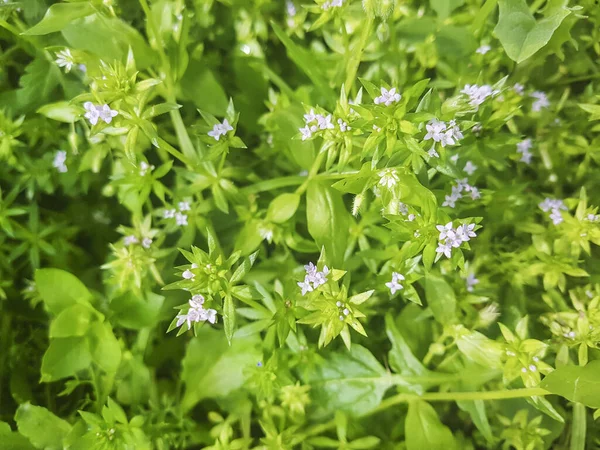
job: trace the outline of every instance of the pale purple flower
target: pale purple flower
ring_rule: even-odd
[[[398,282],[405,280],[405,277],[401,274],[396,272],[392,272],[392,279],[390,282],[386,283],[385,282],[385,286],[389,288],[391,293],[391,295],[393,295],[398,291],[403,289],[403,286]]]
[[[396,88],[387,89],[381,86],[380,91],[381,95],[374,99],[374,103],[378,105],[383,103],[385,106],[389,106],[393,103],[398,103],[401,99],[401,95],[396,92]]]

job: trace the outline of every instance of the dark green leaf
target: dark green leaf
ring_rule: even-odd
[[[64,449],[63,440],[71,429],[71,425],[67,422],[59,418],[43,407],[31,405],[30,403],[26,403],[19,406],[15,415],[15,419],[20,433],[29,439],[32,444],[38,449],[53,450],[60,450]]]

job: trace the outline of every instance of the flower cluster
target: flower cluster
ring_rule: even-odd
[[[309,264],[304,266],[306,273],[305,278],[303,282],[297,282],[298,286],[301,288],[303,297],[307,292],[311,292],[327,282],[327,276],[329,273],[329,268],[325,265],[322,271],[318,271],[316,266],[311,262]]]
[[[457,184],[452,187],[452,191],[450,195],[446,195],[442,206],[447,206],[453,209],[456,205],[456,202],[464,197],[463,191],[469,193],[472,200],[480,199],[481,195],[478,188],[469,184],[467,178],[457,180]]]
[[[314,133],[324,130],[335,129],[335,126],[332,122],[332,117],[331,113],[326,116],[322,114],[316,114],[313,108],[309,113],[304,115],[305,127],[299,129],[302,136],[302,140],[304,141],[312,137]],[[340,131],[345,132],[351,130],[351,127],[341,119],[337,120]]]
[[[124,236],[123,243],[125,246],[129,246],[137,244],[141,243],[140,242],[137,236],[133,235]],[[149,249],[153,241],[152,239],[148,237],[144,237],[141,242],[142,247],[146,249]]]
[[[435,145],[438,141],[443,147],[455,145],[459,140],[465,138],[455,120],[451,120],[448,124],[447,123],[433,118],[426,126],[427,133],[424,138],[424,140],[433,140]],[[430,152],[430,156],[434,157],[439,157],[433,146]]]
[[[342,6],[343,6],[344,0],[329,0],[322,4],[321,8],[326,11],[332,8],[338,8]]]
[[[545,92],[541,91],[535,91],[529,95],[536,100],[532,103],[532,111],[539,112],[543,109],[549,108],[550,104],[547,96]]]
[[[469,103],[472,107],[477,108],[488,98],[498,93],[498,91],[494,91],[490,85],[484,85],[480,86],[467,84],[461,91],[461,93],[466,94],[469,98]]]
[[[58,150],[60,151],[57,151],[54,157],[53,163],[53,167],[54,167],[61,173],[65,173],[69,170],[68,169],[66,165],[67,152],[62,150]]]
[[[537,206],[545,212],[550,212],[549,218],[550,218],[555,226],[563,222],[563,218],[560,210],[566,211],[568,209],[563,201],[564,200],[547,198]]]
[[[398,291],[403,289],[404,287],[399,282],[405,280],[405,277],[401,274],[396,272],[392,272],[392,280],[384,285],[390,289],[391,296],[392,295],[393,295]]]
[[[205,322],[207,321],[212,324],[216,323],[217,317],[216,318],[217,311],[213,309],[206,309],[203,307],[205,300],[203,296],[198,294],[193,296],[189,301],[190,308],[186,314],[181,314],[177,315],[177,328],[187,322],[189,331],[192,327],[192,323]]]
[[[152,172],[155,168],[155,166],[153,165],[148,164],[146,161],[141,161],[140,164],[139,176],[145,176],[148,172]]]
[[[208,132],[208,136],[213,137],[216,141],[220,141],[221,136],[226,136],[229,131],[233,131],[233,127],[229,123],[227,119],[223,119],[225,120],[221,123],[215,124],[212,129],[212,130]]]
[[[461,225],[454,229],[451,221],[445,225],[437,225],[436,227],[439,232],[438,245],[436,252],[439,254],[443,254],[449,259],[451,256],[452,249],[459,247],[462,243],[470,241],[471,237],[476,237],[476,233],[474,232],[475,224]]]
[[[381,86],[380,91],[380,95],[374,99],[374,103],[378,105],[382,104],[389,107],[392,103],[398,103],[402,98],[400,94],[396,92],[396,88],[387,89]]]
[[[91,125],[96,125],[99,120],[103,120],[106,124],[110,124],[113,118],[119,114],[116,110],[112,110],[107,104],[101,105],[95,105],[90,101],[84,103],[84,108],[86,112],[84,116],[89,121]]]
[[[191,207],[188,201],[182,201],[178,203],[178,210],[174,209],[167,209],[164,211],[163,218],[168,219],[174,218],[177,225],[180,226],[184,226],[188,225],[188,215],[183,213],[191,210]]]
[[[527,164],[531,164],[531,159],[533,155],[530,151],[533,145],[532,138],[528,138],[518,143],[517,144],[517,151],[521,156],[521,162],[525,162]]]
[[[391,168],[387,168],[379,172],[380,179],[379,181],[379,185],[387,187],[389,189],[395,186],[399,180],[399,177],[396,169]]]

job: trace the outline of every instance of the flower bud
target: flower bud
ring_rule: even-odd
[[[365,11],[370,18],[380,17],[385,21],[393,11],[395,4],[395,0],[363,0],[363,7]]]

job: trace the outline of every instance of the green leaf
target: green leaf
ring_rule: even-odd
[[[222,332],[204,326],[198,331],[198,336],[190,341],[182,363],[183,369],[182,376],[186,389],[182,402],[183,411],[188,411],[196,404],[204,398],[216,398],[223,397],[240,388],[248,376],[248,369],[255,366],[262,357],[259,347],[260,339],[255,335],[233,340],[230,347],[226,338]]]
[[[89,346],[91,353],[91,357],[94,363],[107,373],[111,374],[116,372],[119,366],[121,359],[121,350],[120,345],[108,323],[95,322],[91,326],[88,335]]]
[[[472,401],[457,401],[457,404],[461,410],[468,412],[475,425],[482,434],[488,443],[491,444],[495,441],[488,419],[486,411],[485,402],[482,400],[476,400]]]
[[[88,290],[78,278],[68,272],[58,269],[40,269],[35,272],[35,279],[36,287],[46,307],[50,313],[57,315],[63,310],[70,306],[78,303],[88,305],[92,296]]]
[[[43,407],[31,405],[30,403],[26,403],[19,406],[15,414],[15,418],[19,431],[23,436],[27,437],[34,446],[39,449],[52,450],[60,450],[64,449],[63,440],[71,430],[71,425],[67,422],[61,419]]]
[[[88,2],[78,2],[74,3],[58,3],[50,6],[42,20],[34,26],[23,33],[26,35],[43,35],[54,32],[60,31],[74,20],[80,18],[90,15],[95,12],[94,7]]]
[[[41,114],[51,119],[66,123],[73,123],[79,118],[80,112],[78,106],[72,105],[66,101],[59,102],[48,104],[41,107],[37,110],[37,113]]]
[[[133,292],[129,292],[121,296],[113,299],[110,304],[110,310],[115,314],[111,318],[111,322],[122,327],[137,330],[155,325],[159,318],[159,314],[165,297],[147,291],[145,298],[141,297]]]
[[[393,385],[392,379],[370,351],[360,345],[354,344],[349,351],[330,353],[323,362],[306,369],[302,375],[304,382],[311,385],[311,396],[318,409],[315,414],[319,417],[328,415],[338,411],[346,412],[354,416],[360,416],[372,410],[378,406],[387,389]]]
[[[42,362],[41,371],[42,375],[41,382],[49,382],[75,375],[76,373],[89,367],[91,363],[91,355],[87,339],[83,337],[51,338],[50,344],[43,357]]]
[[[50,338],[59,338],[77,336],[84,336],[87,332],[92,318],[95,314],[95,312],[91,307],[84,304],[74,304],[63,310],[58,315],[52,322],[49,334]]]
[[[425,292],[428,304],[436,320],[443,325],[451,323],[456,320],[456,298],[452,287],[441,277],[430,273],[425,276]]]
[[[35,448],[28,439],[17,431],[13,432],[8,424],[4,422],[0,422],[0,441],[4,447],[8,450],[34,450]]]
[[[285,222],[291,218],[297,210],[300,200],[300,195],[293,193],[284,193],[275,198],[270,204],[267,213],[267,219],[276,223],[281,223]]]
[[[442,20],[446,19],[452,11],[461,6],[465,3],[465,0],[430,0],[430,6]]]
[[[458,448],[456,441],[450,429],[442,424],[439,419],[437,413],[433,407],[427,403],[422,401],[410,402],[405,424],[406,446],[407,450],[454,450]]]
[[[217,116],[224,116],[226,112],[228,104],[228,98],[223,88],[214,75],[212,71],[207,68],[205,63],[197,60],[192,60],[180,82],[184,98],[192,101],[196,106],[204,111]]]
[[[536,21],[525,0],[499,0],[500,11],[499,20],[494,32],[502,44],[508,56],[518,63],[525,61],[548,43],[554,32],[565,18],[570,14],[570,10],[566,8],[569,0],[549,0],[543,12],[544,17],[541,21]]]
[[[291,38],[273,21],[271,24],[276,35],[286,48],[289,57],[309,78],[324,97],[329,100],[334,100],[335,98],[333,91],[330,88],[325,77],[320,69],[321,66],[315,61],[316,55],[294,43]]]
[[[324,247],[327,255],[329,259],[327,263],[335,267],[342,267],[347,244],[348,230],[350,223],[349,214],[346,209],[340,193],[322,183],[317,181],[309,183],[307,194],[307,223],[309,232],[319,247]]]
[[[60,71],[54,63],[42,57],[38,57],[25,67],[25,74],[20,78],[19,83],[21,87],[16,91],[16,100],[15,105],[8,105],[18,112],[26,112],[48,101],[55,88],[59,85],[61,77]]]
[[[590,104],[579,104],[578,106],[585,111],[591,114],[591,116],[588,120],[600,120],[600,105]]]
[[[387,314],[385,318],[387,335],[392,345],[392,348],[389,353],[389,360],[391,368],[396,372],[408,375],[423,375],[428,372],[421,362],[415,357],[402,334],[398,329],[391,314]]]
[[[585,366],[563,366],[558,368],[546,376],[541,382],[540,387],[547,390],[552,393],[566,398],[571,401],[581,403],[589,407],[600,408],[600,379],[597,374],[600,373],[600,360],[595,360],[590,362]]]
[[[236,325],[236,316],[235,307],[233,301],[233,297],[230,295],[226,295],[223,306],[223,318],[224,324],[225,334],[230,345],[235,331]]]

